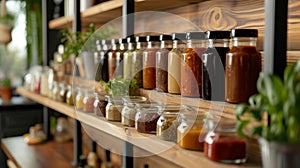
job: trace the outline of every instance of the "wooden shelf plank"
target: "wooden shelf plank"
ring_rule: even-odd
[[[215,168],[222,167],[226,168],[239,167],[261,167],[259,163],[250,162],[242,165],[227,165],[214,162],[206,158],[202,152],[198,152],[185,150],[179,147],[172,142],[163,141],[159,139],[154,135],[144,134],[138,133],[135,128],[127,127],[122,126],[120,122],[108,122],[105,118],[96,116],[94,113],[87,113],[79,111],[75,112],[74,107],[58,102],[34,93],[27,90],[23,88],[18,88],[17,92],[22,95],[60,112],[76,119],[82,122],[87,125],[95,128],[103,132],[113,136],[124,141],[127,141],[144,150],[148,151],[152,153],[159,153],[159,156],[180,166],[185,167],[208,167]]]

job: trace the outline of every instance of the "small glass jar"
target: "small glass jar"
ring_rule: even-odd
[[[143,75],[142,71],[143,67],[143,53],[147,46],[147,44],[146,37],[142,37],[138,36],[136,38],[136,48],[132,53],[132,69],[131,71],[134,79],[139,88],[141,88],[143,83],[143,81],[142,83],[143,78],[142,74]]]
[[[57,96],[59,92],[59,89],[58,84],[55,80],[53,83],[53,84],[50,96],[51,99],[56,100]]]
[[[74,92],[71,85],[67,85],[67,88],[66,101],[67,104],[72,106],[73,105],[74,105],[75,91]]]
[[[64,83],[60,83],[59,85],[60,89],[58,97],[58,101],[62,102],[66,102],[66,99],[67,89]]]
[[[147,101],[146,97],[138,96],[128,96],[123,98],[123,102],[124,106],[122,110],[122,118],[121,123],[126,126],[133,127],[135,126],[135,119],[136,111],[135,104],[138,103],[143,103]]]
[[[180,122],[179,121],[178,114],[180,113],[176,112],[169,112],[165,111],[165,113],[164,111],[158,120],[157,123],[157,130],[156,134],[159,138],[163,140],[177,142],[177,127],[178,127]]]
[[[94,107],[94,112],[97,116],[101,116],[105,117],[106,115],[105,108],[106,110],[107,103],[108,103],[106,98],[105,96],[98,93],[94,93],[95,100],[93,105]]]
[[[224,123],[218,123],[217,127],[213,131],[209,132],[205,140],[204,147],[204,152],[206,156],[212,160],[230,164],[236,164],[245,163],[246,161],[246,142],[236,134],[235,123],[228,123],[222,122]]]
[[[82,90],[79,86],[77,89],[77,92],[75,100],[75,105],[77,110],[82,110],[83,106],[83,100],[84,96],[83,89]]]
[[[157,122],[160,116],[160,109],[158,106],[154,106],[150,104],[148,107],[139,105],[137,105],[137,112],[135,118],[136,124],[135,122],[135,127],[138,132],[144,133],[155,134],[156,132],[156,128]]]
[[[106,107],[106,119],[110,121],[121,121],[121,112],[123,108],[123,106],[122,97],[118,97],[114,96],[115,97],[109,96],[104,96],[107,98],[108,102],[107,106]]]
[[[83,99],[83,111],[89,113],[95,112],[94,111],[94,102],[95,100],[93,91],[89,90],[86,90],[85,93],[85,95]]]
[[[180,116],[181,124],[178,126],[177,131],[177,142],[179,146],[186,149],[193,150],[203,151],[204,147],[204,140],[207,134],[207,131],[202,130],[204,123],[204,119],[205,115],[199,115],[188,113],[189,114],[185,114],[181,113]]]
[[[132,37],[128,37],[127,39],[128,47],[127,51],[124,52],[123,57],[123,77],[126,79],[132,79],[133,75],[132,77],[132,57],[134,49],[134,38]]]

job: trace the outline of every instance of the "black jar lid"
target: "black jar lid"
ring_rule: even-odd
[[[144,36],[136,36],[136,39],[135,37],[136,42],[147,42],[147,38]]]
[[[119,38],[118,42],[119,40],[119,44],[123,44],[127,43],[127,38]]]
[[[206,34],[205,32],[188,32],[186,35],[187,40],[200,40],[207,39]]]
[[[186,33],[172,33],[172,40],[183,40],[181,41],[186,40]]]
[[[258,37],[258,30],[256,29],[232,29],[231,32],[231,37]]]
[[[206,34],[207,34],[207,38],[210,39],[230,39],[230,31],[207,31]]]
[[[148,34],[147,39],[148,43],[150,41],[155,42],[159,42],[160,40],[160,36],[149,36]]]
[[[163,34],[162,34],[158,37],[160,37],[160,41],[165,41],[172,40],[172,36]]]
[[[135,37],[131,36],[129,37],[127,37],[127,43],[134,43],[135,41]]]

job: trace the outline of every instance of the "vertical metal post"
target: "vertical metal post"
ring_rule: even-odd
[[[42,37],[43,45],[42,43],[43,47],[43,54],[42,52],[43,60],[43,66],[47,66],[48,64],[48,9],[47,11],[48,4],[47,6],[48,1],[42,1],[42,27],[43,39]]]
[[[50,127],[50,117],[49,108],[45,106],[43,106],[43,128],[44,132],[46,135],[46,139],[49,140],[51,136]]]
[[[284,70],[286,66],[286,61],[287,39],[287,28],[288,6],[288,0],[265,0],[265,16],[264,39],[264,72],[268,73],[272,73],[277,75],[283,78]]]

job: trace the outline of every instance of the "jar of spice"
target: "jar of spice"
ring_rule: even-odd
[[[124,64],[123,61],[124,53],[127,49],[127,40],[126,38],[122,39],[124,38],[119,38],[119,48],[116,53],[116,69],[115,76],[119,76],[123,77]]]
[[[64,83],[60,83],[59,86],[60,89],[58,97],[58,101],[62,102],[66,102],[66,98],[67,90],[66,85]]]
[[[71,86],[72,85],[67,85],[67,88],[66,101],[67,104],[73,106],[71,105],[75,105],[74,104],[75,90],[74,92]]]
[[[115,75],[116,65],[116,59],[117,45],[118,41],[114,39],[112,39],[111,42],[111,48],[108,53],[108,66],[109,80],[112,80]]]
[[[148,105],[146,104],[140,105],[142,104],[137,104],[136,108],[137,112],[135,118],[135,127],[138,132],[144,133],[155,134],[156,132],[156,128],[157,122],[160,116],[160,110],[159,106],[157,106],[149,104]]]
[[[91,90],[85,90],[85,95],[82,102],[83,102],[83,111],[89,113],[94,112],[94,103],[95,99],[94,96],[94,92]]]
[[[106,112],[105,110],[108,102],[107,101],[107,100],[105,96],[98,93],[94,93],[95,100],[93,105],[94,107],[94,112],[97,116],[101,116],[105,117],[106,116]]]
[[[203,63],[202,86],[203,99],[208,100],[220,101],[224,101],[225,99],[225,64],[226,54],[229,50],[230,31],[209,31],[207,32],[208,42],[208,49],[203,53],[202,58]]]
[[[59,87],[57,82],[55,80],[53,83],[51,94],[51,99],[56,100],[57,100],[57,99],[59,92]]]
[[[256,87],[256,83],[260,73],[261,69],[261,56],[256,47],[256,45],[258,34],[258,30],[254,29],[235,29],[231,31],[233,43],[233,47],[226,55],[226,67],[225,72],[226,76],[225,85],[225,97],[227,102],[234,103],[238,103],[247,102],[250,96],[257,92]]]
[[[206,34],[203,32],[189,32],[191,33],[187,33],[187,49],[184,50],[182,54],[182,59],[183,63],[181,65],[181,94],[182,96],[193,97],[202,97],[202,60],[201,58],[203,53],[206,49]]]
[[[106,107],[106,115],[105,115],[107,120],[112,121],[121,121],[121,112],[123,108],[123,106],[122,97],[110,96],[104,96],[107,98],[108,102],[107,106]]]
[[[168,141],[172,141],[177,142],[177,127],[178,127],[180,122],[179,121],[178,114],[180,113],[176,112],[172,112],[164,111],[158,120],[157,123],[157,129],[156,134],[160,139]]]
[[[181,73],[181,69],[178,67],[181,67],[181,54],[186,48],[186,42],[185,44],[186,38],[186,33],[174,33],[172,34],[173,44],[173,49],[169,52],[168,57],[168,92],[174,94],[180,94]]]
[[[180,116],[181,124],[178,126],[177,131],[177,141],[179,146],[186,149],[203,151],[204,147],[204,140],[207,134],[208,133],[201,128],[203,128],[205,115],[203,115],[197,114],[199,115],[189,113],[185,114],[181,113]]]
[[[132,79],[132,57],[134,49],[134,39],[135,41],[134,37],[128,37],[127,40],[128,47],[127,51],[124,52],[123,57],[123,77],[126,79]]]
[[[83,106],[83,100],[84,96],[83,89],[82,90],[79,86],[77,89],[77,93],[75,99],[75,105],[77,110],[82,110]]]
[[[132,66],[131,64],[132,69],[131,72],[134,79],[135,80],[138,87],[142,87],[143,82],[142,81],[143,76],[142,75],[143,69],[142,71],[143,65],[143,53],[147,46],[147,44],[146,37],[141,37],[137,36],[135,40],[136,40],[136,48],[132,53]]]
[[[138,103],[145,103],[147,100],[147,98],[142,96],[128,96],[123,98],[123,104],[124,106],[122,110],[122,116],[121,123],[126,126],[134,127],[135,125],[135,119],[136,111],[135,104]]]
[[[107,40],[101,40],[101,45],[97,43],[97,52],[99,55],[100,59],[98,64],[96,73],[95,78],[96,81],[102,81],[100,80],[107,82],[109,81],[108,57],[108,53],[109,49],[108,43],[111,43],[111,41]]]
[[[246,161],[246,145],[245,141],[236,134],[235,129],[236,131],[235,126],[236,125],[233,121],[232,123],[228,122],[222,122],[218,124],[214,131],[209,132],[205,140],[204,147],[204,152],[206,156],[212,160],[230,164],[236,164],[245,163]]]
[[[159,48],[160,47],[159,36],[147,36],[147,41],[148,43],[147,48],[143,53],[143,88],[146,89],[154,89],[156,88],[155,84],[156,84],[156,61],[156,55],[155,55]]]

